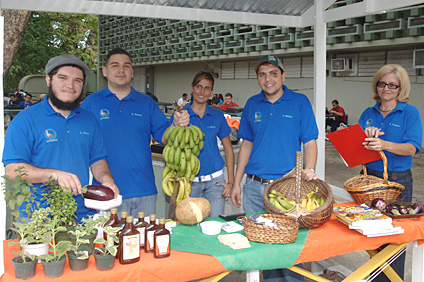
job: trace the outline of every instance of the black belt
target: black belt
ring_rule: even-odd
[[[275,180],[263,179],[255,175],[249,174],[247,174],[247,178],[248,177],[263,184],[269,184],[273,182]]]

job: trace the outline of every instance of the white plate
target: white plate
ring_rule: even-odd
[[[122,203],[122,195],[118,195],[116,199],[114,199],[107,201],[101,201],[84,198],[84,205],[88,208],[97,209],[95,210],[105,211],[110,209],[116,207],[120,206]]]

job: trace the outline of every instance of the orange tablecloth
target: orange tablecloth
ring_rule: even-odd
[[[154,259],[152,254],[146,254],[142,251],[140,262],[135,264],[121,265],[116,261],[114,270],[108,271],[96,271],[94,257],[90,257],[89,269],[79,272],[71,271],[67,262],[64,275],[58,278],[47,279],[53,281],[67,281],[74,282],[79,281],[129,281],[187,281],[211,276],[227,270],[213,256],[176,251],[172,251],[170,257],[161,259]],[[406,230],[404,234],[370,238],[360,234],[337,221],[334,214],[329,221],[319,228],[311,230],[303,249],[296,263],[322,260],[334,256],[357,251],[375,249],[385,243],[402,243],[417,240],[424,240],[424,217],[414,220],[401,220],[395,222]],[[22,281],[15,279],[11,261],[12,257],[12,251],[4,241],[4,250],[5,272],[0,281]],[[37,268],[36,276],[30,281],[46,281],[41,264]]]

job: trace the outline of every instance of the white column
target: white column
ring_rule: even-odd
[[[0,189],[0,216],[0,233],[0,276],[4,275],[4,269],[3,246],[3,240],[5,240],[5,235],[6,229],[5,231],[6,219],[6,206],[2,189]],[[4,49],[3,51],[4,45],[4,17],[0,15],[0,65],[1,67],[0,76],[1,104],[5,104],[3,102],[4,93],[3,92],[3,55]],[[4,142],[4,107],[0,107],[0,153],[3,154]],[[5,171],[3,165],[0,165],[0,176],[4,175]],[[3,185],[3,178],[0,181]]]
[[[415,282],[423,282],[424,280],[424,244],[418,245],[416,241],[415,240],[412,250],[412,281]]]
[[[323,18],[323,5],[322,0],[315,0],[315,9],[316,7],[315,15],[314,38],[314,109],[319,131],[319,137],[317,141],[318,147],[318,157],[316,169],[316,172],[323,181],[325,178],[325,114],[326,92],[326,24]]]

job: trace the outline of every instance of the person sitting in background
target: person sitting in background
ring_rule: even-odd
[[[339,104],[338,100],[333,100],[332,103],[333,108],[330,111],[329,109],[329,114],[331,114],[335,115],[335,119],[329,118],[326,119],[326,126],[331,126],[331,132],[333,132],[337,130],[341,123],[347,124],[345,111],[344,110]]]
[[[181,98],[178,100],[177,104],[180,105],[183,103],[188,101],[188,95],[187,93],[183,93]]]
[[[29,107],[33,105],[32,101],[31,103],[32,95],[30,93],[26,93],[25,98],[24,96],[24,101],[20,102],[19,105],[20,106],[24,108],[24,109]]]
[[[210,106],[215,109],[217,109],[222,111],[224,110],[219,107],[220,102],[219,97],[214,97],[211,100],[211,102]]]
[[[155,102],[159,102],[158,98],[154,94],[149,91],[147,91],[146,94],[147,95],[152,98]]]
[[[228,107],[239,107],[239,105],[233,102],[233,97],[231,93],[226,93],[225,96],[225,103],[219,106],[222,109],[226,109]]]

